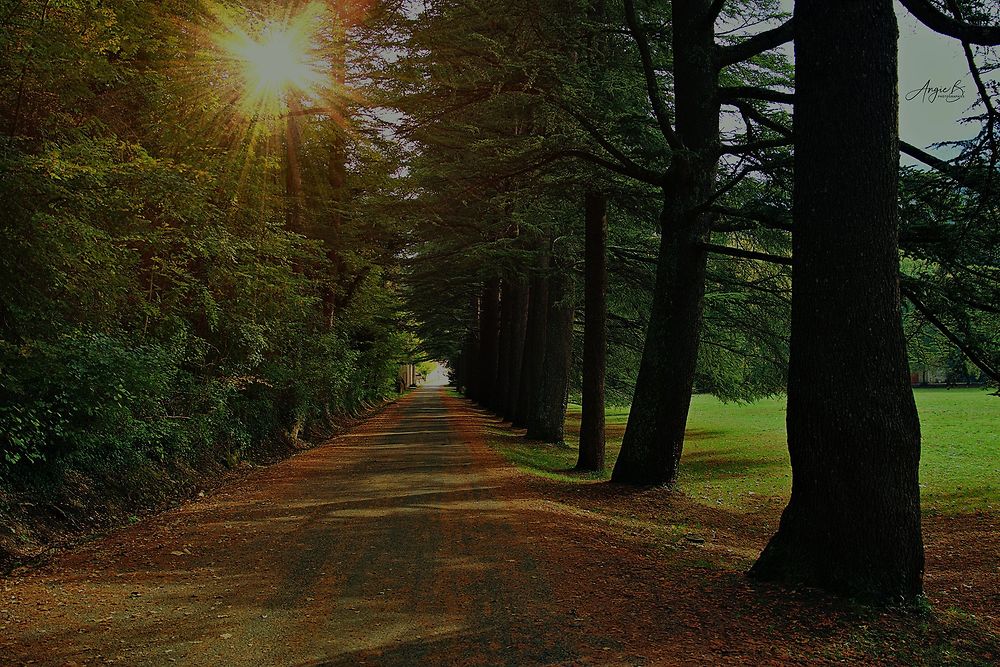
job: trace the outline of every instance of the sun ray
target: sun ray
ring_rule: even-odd
[[[314,2],[306,5],[295,15],[268,18],[254,31],[236,22],[230,15],[219,14],[221,28],[213,36],[213,42],[222,55],[229,71],[222,75],[237,78],[240,91],[238,110],[246,116],[261,121],[276,119],[288,113],[290,99],[294,98],[300,102],[317,98],[330,83],[329,64],[323,56],[318,40],[318,22],[324,11],[323,4]]]

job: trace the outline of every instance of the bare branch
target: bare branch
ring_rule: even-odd
[[[913,291],[907,287],[901,285],[901,292],[925,318],[929,322],[936,328],[951,342],[978,368],[995,382],[1000,382],[1000,371],[996,370],[972,348],[951,331]]]
[[[775,48],[793,40],[794,36],[793,19],[791,18],[777,27],[757,34],[743,41],[730,45],[716,47],[716,68],[721,69],[742,62],[762,53]]]
[[[718,254],[740,258],[760,261],[789,266],[793,265],[791,257],[785,257],[741,249],[709,243],[697,243],[698,247],[711,253]]]
[[[922,23],[935,32],[956,38],[969,43],[988,46],[1000,45],[1000,26],[986,26],[970,24],[949,16],[941,11],[928,0],[900,0],[901,4]]]
[[[766,88],[747,86],[730,86],[726,87],[720,87],[719,91],[720,95],[720,102],[725,103],[732,104],[736,101],[743,99],[752,99],[783,104],[794,104],[794,94],[774,90]]]

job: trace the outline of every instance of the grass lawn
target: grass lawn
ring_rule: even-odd
[[[785,437],[785,401],[783,397],[746,404],[724,404],[709,395],[697,395],[693,398],[679,483],[680,490],[699,502],[738,510],[744,503],[740,500],[748,495],[787,496],[792,482]],[[923,436],[920,473],[924,511],[928,513],[961,513],[979,509],[1000,511],[1000,399],[981,389],[915,389]],[[505,438],[497,443],[502,453],[516,464],[535,473],[566,480],[583,481],[607,477],[617,455],[629,410],[612,408],[607,411],[608,467],[605,475],[581,476],[570,471],[575,464],[580,408],[570,405],[567,423],[567,447],[558,447]]]

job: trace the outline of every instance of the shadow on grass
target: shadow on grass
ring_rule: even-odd
[[[722,479],[741,476],[756,471],[783,468],[787,467],[787,462],[779,459],[755,458],[745,456],[741,457],[734,456],[731,451],[709,450],[685,453],[682,464],[685,476],[696,478],[703,478]]]

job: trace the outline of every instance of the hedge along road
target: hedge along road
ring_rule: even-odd
[[[518,489],[522,475],[501,462],[481,441],[488,416],[440,387],[414,390],[359,427],[329,443],[248,476],[212,496],[122,530],[59,557],[37,570],[17,574],[2,583],[0,662],[52,664],[332,664],[538,664],[618,661],[630,653],[612,628],[591,627],[585,610],[574,607],[582,594],[566,580],[565,555],[577,562],[574,578],[600,567],[600,559],[569,530],[574,516],[545,509],[545,503]]]

